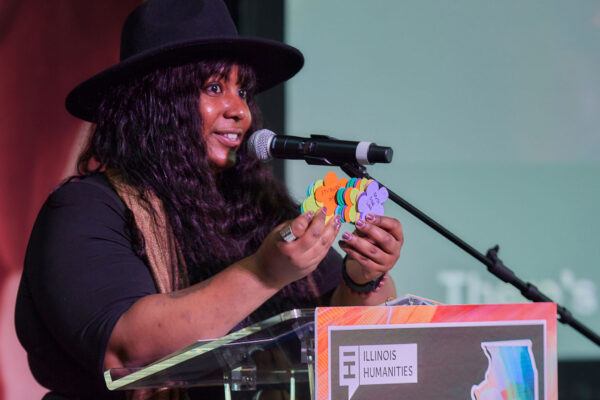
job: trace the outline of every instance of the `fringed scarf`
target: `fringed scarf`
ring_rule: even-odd
[[[159,293],[169,293],[189,286],[186,264],[182,253],[166,215],[162,202],[152,191],[144,192],[147,201],[142,201],[138,190],[124,182],[119,171],[115,170],[107,170],[106,174],[111,184],[125,204],[133,214],[135,222],[144,239],[144,245],[150,270]],[[189,400],[186,391],[182,389],[164,389],[154,389],[134,390],[127,393],[127,400]],[[306,277],[309,289],[317,302],[319,298],[318,289],[312,273]]]
[[[179,247],[172,229],[169,223],[161,200],[151,191],[145,192],[147,202],[141,200],[138,190],[124,182],[119,171],[115,170],[107,170],[106,174],[111,184],[121,199],[133,214],[135,222],[144,239],[144,246],[150,271],[159,293],[169,293],[189,286],[185,260]],[[134,390],[127,393],[127,400],[182,400],[189,399],[184,389],[165,389],[154,389]]]

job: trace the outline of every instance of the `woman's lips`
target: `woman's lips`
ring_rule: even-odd
[[[218,138],[219,142],[228,147],[238,147],[241,143],[242,137],[242,133],[232,132],[212,132]]]

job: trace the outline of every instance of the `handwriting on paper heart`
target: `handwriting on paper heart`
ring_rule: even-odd
[[[360,214],[360,218],[364,220],[364,216],[368,213],[379,215],[384,215],[384,210],[383,205],[390,195],[385,187],[379,187],[379,183],[373,180],[366,188],[365,192],[362,193],[358,199],[357,206],[357,210]]]
[[[364,218],[367,213],[371,213],[380,215],[384,215],[383,205],[389,196],[386,187],[380,187],[376,181],[369,179],[352,178],[349,180],[345,178],[338,179],[337,175],[333,172],[328,172],[323,180],[318,180],[308,186],[307,193],[307,197],[303,202],[301,206],[301,212],[312,211],[316,211],[324,206],[327,207],[327,221],[335,215],[340,215],[342,222],[355,223],[358,218]]]

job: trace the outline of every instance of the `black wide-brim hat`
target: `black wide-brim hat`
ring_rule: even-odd
[[[249,65],[253,68],[257,78],[257,93],[266,90],[292,77],[303,67],[304,59],[301,52],[295,48],[282,43],[266,39],[239,36],[236,28],[225,4],[220,0],[147,0],[130,14],[124,24],[121,37],[120,62],[83,82],[73,89],[66,98],[66,108],[74,116],[92,122],[96,122],[98,107],[107,91],[113,86],[162,67],[183,65],[187,63],[213,59],[232,60]]]

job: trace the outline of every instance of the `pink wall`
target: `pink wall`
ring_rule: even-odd
[[[120,28],[126,16],[141,0],[128,0],[95,2],[76,0],[39,1],[33,0],[5,0],[0,3],[0,259],[0,400],[40,398],[44,390],[35,383],[26,365],[25,353],[18,342],[13,327],[14,302],[28,237],[37,213],[48,194],[64,177],[72,174],[79,141],[87,130],[87,125],[68,114],[64,108],[64,99],[69,90],[81,81],[117,61]]]

